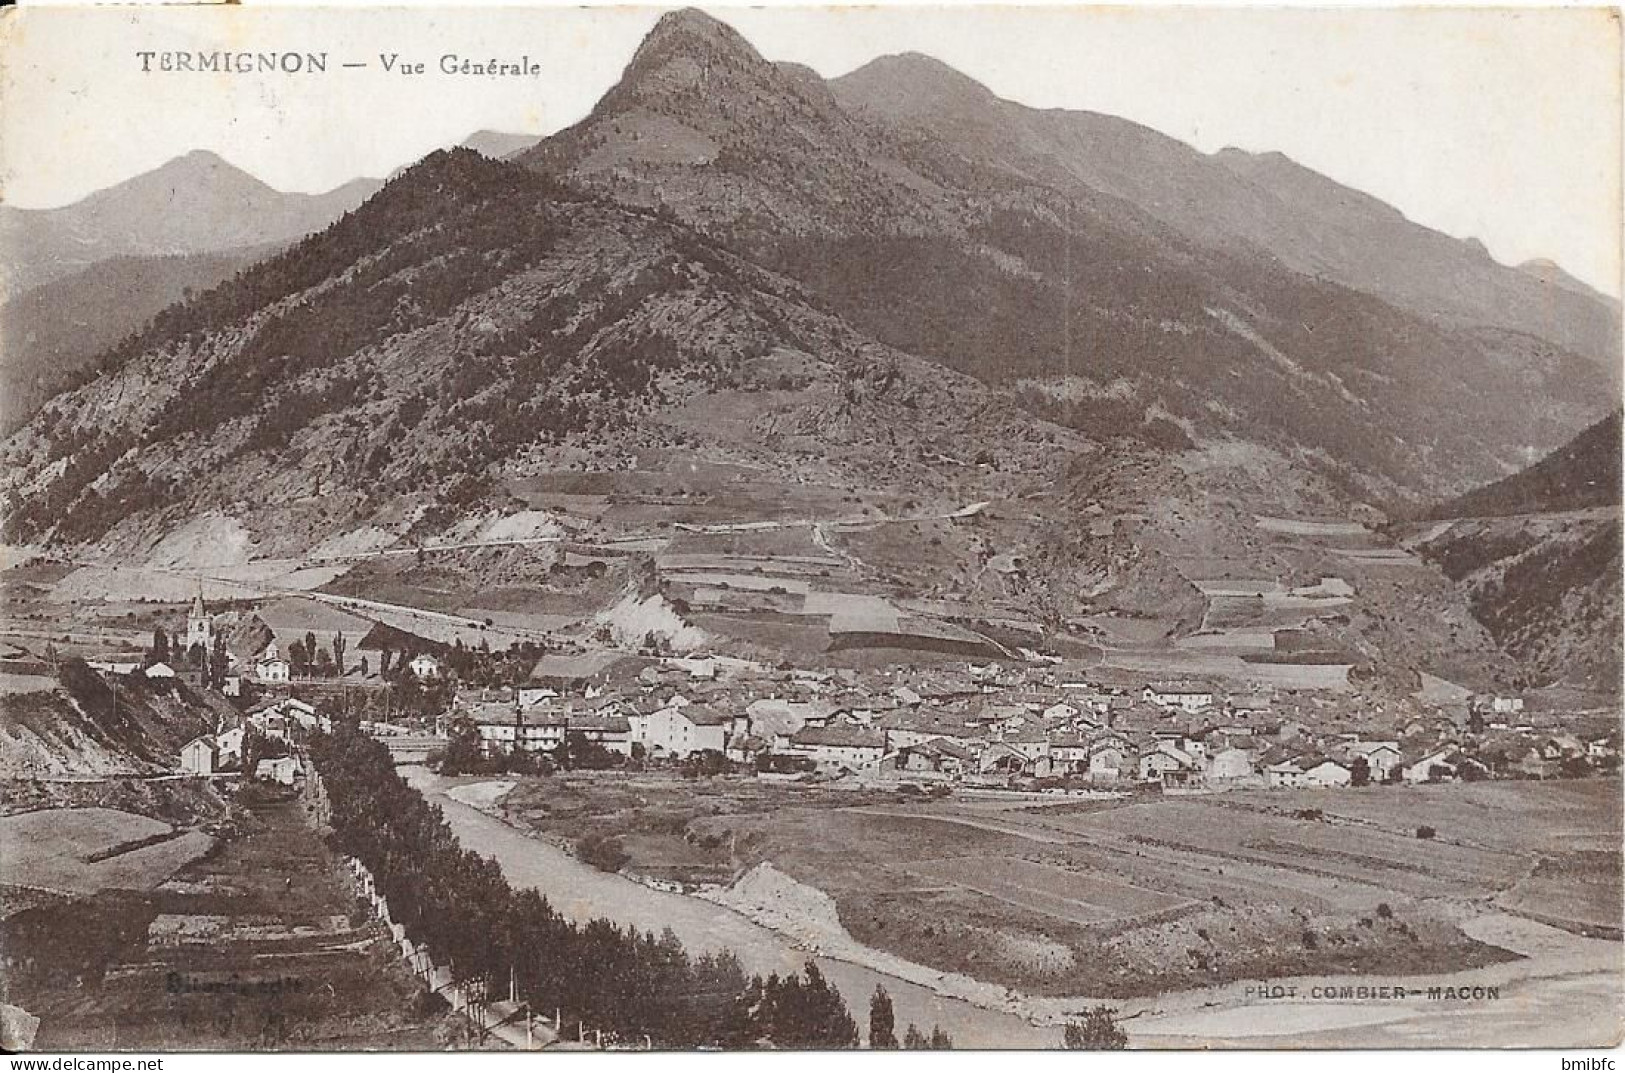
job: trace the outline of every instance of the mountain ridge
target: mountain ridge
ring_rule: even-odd
[[[1001,99],[972,79],[933,59],[917,56],[880,58],[832,81],[837,98],[850,109],[949,140],[970,157],[1051,182],[1075,182],[1120,196],[1206,245],[1223,248],[1246,244],[1271,253],[1289,268],[1374,294],[1408,311],[1456,325],[1477,324],[1531,332],[1590,358],[1617,380],[1620,343],[1617,304],[1477,255],[1472,244],[1410,221],[1401,210],[1273,152],[1257,154],[1231,148],[1210,155],[1134,121],[1087,111],[1035,108]]]
[[[0,295],[16,294],[114,257],[208,254],[293,240],[322,227],[369,197],[380,186],[375,179],[355,179],[320,194],[282,193],[210,150],[198,149],[64,206],[47,209],[23,209],[0,205],[0,249],[6,250],[6,264],[0,279]]]

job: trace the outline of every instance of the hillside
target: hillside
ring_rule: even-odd
[[[665,221],[572,194],[528,170],[461,150],[433,154],[329,230],[158,317],[147,331],[104,357],[101,377],[59,398],[8,443],[12,538],[143,545],[170,525],[240,499],[242,488],[258,489],[249,528],[298,551],[374,517],[399,517],[395,496],[417,503],[426,530],[445,526],[493,492],[495,480],[590,457],[606,462],[689,444],[714,464],[753,447],[759,432],[735,446],[705,424],[670,426],[659,416],[705,394],[740,390],[775,413],[779,430],[824,428],[831,437],[822,463],[840,467],[844,441],[861,457],[879,457],[881,436],[907,425],[899,409],[962,415],[962,436],[1013,420],[969,383],[935,376],[806,305],[797,288]],[[757,367],[789,360],[801,391],[771,393]],[[766,454],[761,464],[798,465],[793,454]],[[872,376],[886,378],[886,393],[863,389]]]
[[[1602,507],[1618,507],[1621,501],[1621,411],[1616,409],[1612,414],[1583,431],[1575,439],[1525,469],[1442,504],[1427,513],[1429,518],[1444,519],[1547,513]]]
[[[219,253],[293,240],[320,229],[367,198],[378,186],[375,180],[359,179],[319,195],[278,192],[210,152],[199,150],[60,208],[37,210],[0,206],[0,249],[6,250],[6,262],[0,274],[0,296],[15,294],[111,258]]]
[[[0,434],[9,433],[27,420],[44,402],[69,385],[77,370],[145,325],[163,309],[185,298],[189,292],[207,290],[268,252],[262,247],[246,250],[188,255],[115,257],[17,294],[0,307]]]
[[[78,659],[63,661],[54,689],[0,696],[0,779],[69,775],[136,775],[174,771],[178,766],[181,745],[215,728],[217,712],[198,695],[176,680],[153,681],[138,675],[105,678]]]
[[[1002,101],[933,60],[902,63],[932,75],[927,86],[887,77],[888,97],[858,74],[827,85],[802,69],[770,63],[723,24],[691,10],[664,16],[613,88],[585,120],[514,159],[626,204],[656,208],[808,286],[830,311],[882,342],[1002,387],[1023,386],[1044,417],[1100,434],[1138,433],[1165,419],[1197,438],[1241,438],[1283,451],[1359,498],[1387,504],[1435,500],[1504,472],[1530,443],[1554,447],[1595,417],[1610,380],[1597,361],[1534,334],[1540,326],[1426,317],[1298,267],[1273,251],[1195,225],[1206,216],[1208,179],[1247,193],[1270,219],[1297,214],[1221,165],[1207,168],[1178,193],[1192,212],[1176,219],[1137,192],[1141,173],[1184,174],[1169,162],[1199,153],[1127,123],[1071,129],[1069,146],[1088,160],[1145,159],[1121,175],[1068,172],[1047,141],[1024,151]],[[948,117],[942,129],[920,130],[916,112],[935,107]],[[1131,128],[1148,149],[1121,147]]]
[[[1620,489],[1621,422],[1618,411],[1528,468],[1429,511],[1433,523],[1410,526],[1418,552],[1464,589],[1476,617],[1508,652],[1520,659],[1535,683],[1561,682],[1607,694],[1618,690],[1625,619],[1622,615]]]

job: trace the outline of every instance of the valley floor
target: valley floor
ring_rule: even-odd
[[[1250,845],[1303,795],[1262,793],[1229,806],[1178,801],[1123,805],[1101,802],[1032,808],[1007,799],[893,807],[827,793],[794,809],[777,800],[759,817],[719,813],[723,801],[763,797],[748,790],[698,789],[697,839],[661,838],[648,828],[680,829],[679,789],[649,778],[611,792],[620,801],[606,812],[584,776],[511,783],[444,783],[425,775],[424,787],[557,839],[541,805],[543,795],[571,810],[582,802],[630,831],[631,869],[650,864],[667,877],[682,844],[703,872],[707,850],[731,844],[746,872],[733,885],[701,888],[704,901],[743,914],[772,938],[877,972],[938,992],[937,1002],[1017,1014],[1022,1021],[1053,1026],[1097,998],[1121,1007],[1137,1046],[1363,1046],[1367,1042],[1485,1045],[1486,1033],[1512,1046],[1522,1013],[1497,1035],[1495,1011],[1516,995],[1521,1011],[1570,999],[1594,1013],[1617,1007],[1619,943],[1575,935],[1498,909],[1502,889],[1532,869],[1531,846],[1577,816],[1604,816],[1592,796],[1618,790],[1615,782],[1504,785],[1446,800],[1456,786],[1351,796],[1351,815],[1302,824],[1307,834],[1345,843],[1319,851],[1320,868]],[[1431,863],[1382,828],[1417,809],[1468,819],[1479,807],[1515,808],[1508,795],[1522,795],[1524,822],[1504,826],[1493,846],[1458,828]],[[636,921],[644,896],[660,898],[659,914],[695,899],[657,893],[575,863],[568,883],[549,895]],[[1308,998],[1314,987],[1400,983],[1409,988],[1493,986],[1498,997],[1451,1004],[1422,997],[1405,1004]],[[1125,839],[1113,863],[1079,833],[1132,823],[1164,823],[1163,844]],[[1617,886],[1569,874],[1570,893],[1589,918],[1619,904]],[[472,809],[458,809],[453,824],[508,866],[507,837],[491,842]],[[1243,832],[1216,852],[1201,853],[1174,833],[1209,834],[1221,823]],[[1299,987],[1300,999],[1267,1002],[1245,989],[1261,980]],[[1019,1029],[986,1046],[1047,1045]],[[1569,1040],[1590,1036],[1565,1014]],[[1225,892],[1197,905],[1194,888]],[[1105,976],[1088,966],[1133,965]],[[1190,812],[1224,808],[1204,821]],[[1545,1025],[1532,1038],[1558,1039]]]

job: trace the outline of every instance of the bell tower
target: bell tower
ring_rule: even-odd
[[[212,648],[212,621],[205,608],[203,599],[201,582],[188,615],[185,648],[188,652],[194,644],[201,644],[206,652]]]

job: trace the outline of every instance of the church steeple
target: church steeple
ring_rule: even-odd
[[[200,644],[207,652],[212,646],[212,622],[206,610],[203,599],[203,588],[200,580],[197,592],[188,615],[185,648],[189,651],[194,644]]]

